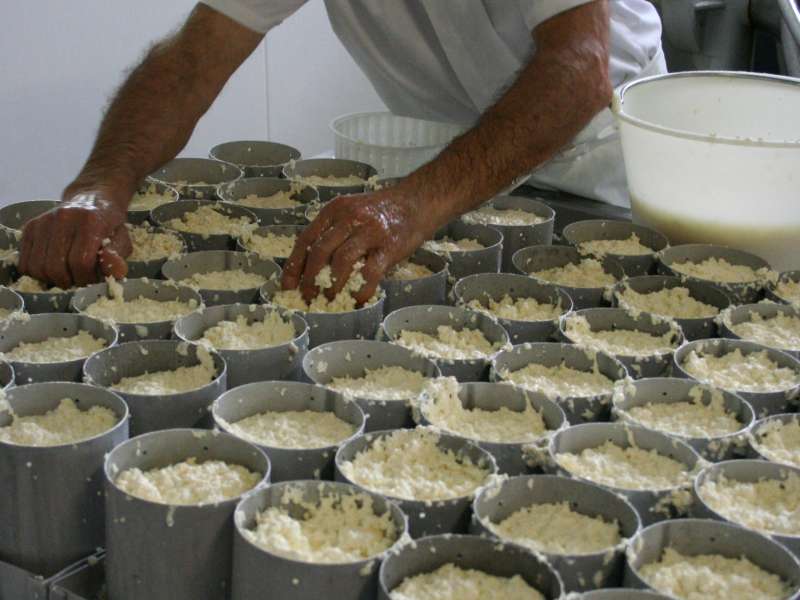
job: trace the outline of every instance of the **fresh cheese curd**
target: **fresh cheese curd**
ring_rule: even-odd
[[[630,237],[623,239],[608,239],[592,240],[579,243],[577,247],[581,254],[591,254],[597,256],[604,256],[610,254],[614,255],[633,256],[652,254],[654,250],[646,245],[642,244],[640,238],[633,232]]]
[[[198,462],[196,458],[191,457],[184,461],[164,467],[143,471],[137,468],[133,468],[122,471],[115,480],[116,486],[123,492],[131,496],[152,502],[170,505],[195,505],[217,503],[235,498],[254,488],[262,478],[262,474],[250,471],[242,466],[217,460]]]
[[[599,517],[593,517],[577,512],[566,502],[535,504],[518,510],[499,523],[489,523],[489,529],[500,538],[529,548],[537,552],[564,555],[579,555],[602,552],[618,545],[622,540],[619,525],[616,521],[608,522]]]
[[[710,478],[705,480],[698,490],[699,496],[707,506],[728,520],[763,533],[796,536],[800,535],[800,479],[795,473],[789,473],[786,479],[765,479],[755,482],[746,482],[731,480],[721,475],[715,480]]]
[[[141,262],[172,258],[181,254],[184,250],[184,244],[179,236],[170,232],[161,232],[145,226],[137,226],[127,225],[132,247],[132,251],[126,260],[130,261]]]
[[[235,201],[235,203],[249,208],[270,209],[286,209],[299,207],[302,203],[293,197],[299,190],[293,189],[288,191],[282,190],[268,196],[262,196],[255,194],[250,194]]]
[[[249,272],[242,269],[234,269],[223,271],[214,271],[195,273],[188,277],[180,280],[181,283],[195,289],[220,290],[237,291],[237,290],[258,288],[267,282],[267,278],[259,273]]]
[[[719,390],[713,390],[708,404],[702,403],[702,388],[695,386],[691,391],[692,397],[690,401],[670,403],[654,402],[618,411],[622,416],[643,426],[670,434],[691,438],[710,438],[726,436],[741,430],[743,426],[733,413],[726,410],[723,396]]]
[[[165,221],[164,226],[177,231],[196,234],[204,236],[215,235],[228,235],[232,237],[242,237],[257,227],[247,216],[235,217],[226,215],[214,206],[202,205],[196,210],[184,213],[181,217]]]
[[[55,286],[51,287],[48,286],[42,282],[27,275],[23,275],[8,286],[13,290],[24,293],[61,293],[72,290],[75,288],[63,289]]]
[[[448,360],[466,360],[487,358],[503,348],[501,343],[491,344],[480,330],[467,328],[457,330],[449,326],[439,325],[435,335],[417,331],[401,330],[396,339],[396,343],[413,351],[429,357]]]
[[[476,408],[466,409],[459,398],[459,383],[454,377],[448,377],[429,381],[425,387],[421,409],[424,416],[434,427],[456,435],[483,442],[502,443],[522,443],[533,442],[547,433],[547,427],[540,413],[528,401],[524,411],[515,411],[503,406],[497,410],[487,410]]]
[[[593,330],[585,317],[577,315],[566,318],[565,333],[574,343],[613,355],[624,356],[649,356],[673,352],[678,345],[676,332],[671,330],[662,335],[656,335],[641,331],[621,329],[607,330]]]
[[[293,250],[297,237],[296,235],[282,235],[269,232],[264,235],[254,233],[244,238],[243,243],[246,249],[266,258],[288,258]]]
[[[680,600],[729,600],[736,598],[756,600],[781,600],[789,594],[788,586],[778,576],[765,571],[745,558],[729,558],[718,555],[704,555],[686,556],[671,548],[666,548],[659,562],[649,563],[639,568],[639,573],[649,586],[662,593],[668,594]]]
[[[339,418],[332,412],[307,411],[270,411],[253,415],[236,422],[226,424],[229,430],[237,436],[254,443],[275,448],[296,449],[312,449],[336,446],[356,433],[356,429],[354,425]]]
[[[556,453],[556,460],[559,465],[573,475],[607,486],[629,490],[662,490],[688,485],[692,480],[691,475],[684,464],[665,456],[659,454],[654,450],[646,450],[633,446],[624,448],[608,441],[597,447],[584,449],[579,453]]]
[[[723,283],[748,283],[764,278],[766,274],[764,269],[757,270],[745,265],[733,265],[723,258],[712,257],[700,262],[687,261],[680,263],[674,263],[670,265],[671,269],[681,274],[700,279]]]
[[[136,376],[124,377],[109,387],[113,390],[129,394],[158,396],[182,393],[198,389],[212,382],[217,376],[212,357],[208,352],[201,348],[196,352],[200,364],[181,367],[171,370],[149,372]]]
[[[427,378],[420,373],[396,366],[384,366],[374,369],[365,369],[364,376],[356,378],[346,376],[342,377],[335,377],[325,386],[339,392],[350,398],[364,398],[382,401],[408,400],[416,398],[420,395],[426,382]]]
[[[592,397],[613,393],[615,383],[596,368],[590,371],[584,371],[573,369],[562,364],[551,367],[535,363],[531,363],[522,368],[515,371],[504,371],[500,374],[504,379],[516,385],[529,390],[544,393],[549,399],[566,398]]]
[[[531,272],[530,276],[558,285],[577,288],[599,288],[616,284],[616,279],[610,273],[606,272],[601,262],[592,258],[584,258],[578,263],[568,263],[562,266]]]
[[[200,342],[206,342],[218,350],[255,350],[279,345],[293,341],[296,334],[293,322],[284,319],[277,311],[271,311],[266,313],[263,320],[254,321],[250,324],[244,315],[238,315],[235,321],[224,320],[209,328],[204,332]]]
[[[480,250],[486,247],[475,239],[463,238],[465,239],[454,240],[448,237],[444,237],[440,239],[426,241],[423,245],[423,249],[440,254],[445,254],[453,252],[462,252]]]
[[[81,331],[75,335],[64,337],[50,337],[40,342],[21,342],[11,350],[1,354],[4,359],[14,362],[37,363],[57,363],[83,359],[95,352],[104,348],[108,344],[105,340],[96,338],[86,331]]]
[[[759,313],[753,312],[749,315],[751,320],[735,324],[727,323],[732,332],[740,338],[758,343],[769,347],[792,351],[800,349],[800,318],[782,313],[778,313],[774,317],[764,318]]]
[[[19,416],[11,412],[12,420],[10,425],[0,428],[0,441],[5,443],[28,446],[46,447],[77,443],[92,438],[113,428],[119,420],[116,414],[108,408],[94,405],[87,410],[80,410],[73,399],[65,398],[60,401],[58,407],[41,415]]]
[[[779,297],[796,306],[800,306],[800,281],[785,280],[777,284],[776,293]]]
[[[149,211],[164,204],[174,201],[174,196],[168,192],[158,192],[156,186],[151,184],[145,190],[134,193],[128,207],[128,211]]]
[[[618,296],[620,306],[629,310],[644,312],[666,317],[680,319],[696,319],[714,317],[720,312],[717,307],[703,303],[692,297],[689,289],[684,287],[666,288],[658,291],[647,293],[640,293],[626,286]]]
[[[141,296],[137,298],[124,299],[122,287],[117,283],[112,281],[108,284],[109,296],[100,297],[94,302],[86,307],[83,312],[92,317],[118,323],[150,323],[171,321],[190,313],[198,308],[198,303],[193,299],[187,302],[176,300],[158,300]]]
[[[531,212],[515,209],[498,209],[491,206],[487,206],[474,211],[467,213],[462,216],[462,220],[469,224],[474,224],[504,226],[530,226],[546,222],[548,219]]]
[[[355,456],[352,461],[343,461],[340,466],[343,475],[356,484],[377,493],[405,500],[432,501],[454,499],[472,495],[478,488],[485,484],[490,475],[489,471],[465,458],[460,458],[452,451],[438,447],[439,436],[433,431],[421,428],[410,430],[398,430],[386,436],[373,438],[371,444]]]
[[[283,507],[271,507],[256,514],[256,527],[252,530],[243,530],[243,535],[258,547],[287,559],[320,564],[343,563],[362,561],[377,556],[392,546],[400,535],[388,509],[383,515],[376,515],[372,497],[365,494],[348,494],[323,496],[319,503],[302,502],[287,493],[281,501],[284,505],[290,501],[302,510],[302,517],[292,516],[297,510],[290,511]]]
[[[693,350],[689,353],[681,366],[691,376],[699,381],[727,390],[750,392],[771,392],[788,390],[800,384],[800,373],[786,367],[780,367],[770,359],[766,350],[743,355],[739,348],[718,357],[711,354],[699,353]]]
[[[759,453],[772,462],[782,463],[800,467],[800,420],[793,420],[785,424],[776,420],[763,427],[756,438],[754,438],[753,443]]]
[[[321,292],[309,303],[304,300],[299,289],[276,291],[271,299],[273,303],[284,308],[303,312],[318,313],[334,313],[354,311],[358,308],[353,294],[357,292],[367,283],[361,272],[364,263],[356,263],[354,270],[342,290],[330,301],[323,291],[333,287],[333,278],[330,266],[326,265],[317,275],[315,279],[315,284]],[[380,299],[380,291],[376,291],[372,298],[367,301],[364,305],[372,305]]]
[[[494,576],[478,570],[466,570],[451,564],[447,564],[432,572],[408,577],[390,593],[390,600],[484,600],[491,599],[514,600],[545,600],[543,596],[519,575],[509,578]]]
[[[320,186],[329,187],[354,187],[366,185],[367,181],[363,178],[352,173],[351,175],[343,176],[330,175],[326,176],[313,175],[305,176],[295,176],[291,179],[304,185],[308,185],[316,187]]]
[[[498,301],[492,298],[486,298],[486,302],[482,303],[479,299],[473,299],[467,305],[468,307],[490,315],[496,318],[529,322],[538,321],[547,321],[556,320],[563,312],[562,306],[545,303],[539,303],[535,298],[513,298],[507,294]]]
[[[435,273],[426,266],[408,261],[403,261],[394,267],[387,275],[387,279],[397,281],[405,281],[419,279],[433,275]]]

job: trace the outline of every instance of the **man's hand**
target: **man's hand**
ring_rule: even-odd
[[[28,222],[23,229],[19,267],[19,271],[42,281],[47,281],[65,289],[74,285],[81,286],[96,282],[106,275],[119,279],[127,274],[126,258],[131,252],[131,244],[125,224],[126,214],[119,204],[111,201],[102,191],[85,191],[69,196],[57,207]]]
[[[324,291],[330,300],[340,292],[358,261],[364,262],[362,273],[366,281],[364,287],[354,296],[359,305],[368,302],[387,270],[411,254],[432,233],[422,220],[415,198],[407,196],[400,188],[390,188],[372,193],[338,197],[323,207],[319,215],[299,236],[286,266],[282,282],[284,289],[293,289],[300,285],[303,297],[308,301],[320,293],[313,282],[323,266],[331,265],[334,286]]]
[[[300,236],[285,270],[283,288],[294,289],[299,285],[306,301],[317,294],[314,279],[324,265],[331,264],[336,286],[325,292],[329,294],[340,292],[356,260],[367,259],[363,272],[368,283],[355,299],[361,303],[370,298],[385,271],[409,255],[441,226],[492,197],[518,177],[531,171],[552,157],[581,131],[597,113],[609,105],[612,93],[608,75],[608,49],[609,21],[607,0],[596,0],[555,16],[536,27],[532,33],[537,51],[511,87],[482,116],[473,128],[456,139],[435,158],[389,189],[366,195],[341,197],[326,206],[315,221]]]

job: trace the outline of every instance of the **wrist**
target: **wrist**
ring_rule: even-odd
[[[123,212],[127,212],[128,205],[133,194],[137,188],[136,183],[127,178],[119,177],[105,177],[88,176],[81,174],[62,191],[62,202],[85,203],[89,202],[98,207]]]

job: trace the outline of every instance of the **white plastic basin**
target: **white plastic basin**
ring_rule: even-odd
[[[800,269],[800,79],[748,73],[700,71],[665,75],[642,79],[623,86],[616,94],[613,108],[619,123],[634,220],[658,229],[668,236],[672,244],[695,242],[722,244],[752,252],[763,257],[779,270]]]

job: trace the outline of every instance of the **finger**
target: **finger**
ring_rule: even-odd
[[[298,237],[291,254],[285,265],[282,280],[282,286],[284,290],[297,288],[300,282],[305,266],[307,257],[311,246],[330,226],[332,219],[328,214],[320,214]]]
[[[99,253],[98,260],[98,265],[101,275],[105,277],[111,277],[118,280],[124,279],[127,274],[128,268],[126,260],[109,246],[102,248]]]
[[[391,263],[387,254],[384,249],[379,249],[370,253],[365,264],[361,271],[366,283],[354,296],[356,302],[360,305],[367,303],[374,295],[380,282],[383,278]]]
[[[110,243],[102,247],[99,253],[98,262],[101,274],[105,277],[111,276],[115,279],[122,279],[127,275],[128,267],[124,257],[129,256],[132,250],[132,247],[127,228],[123,225],[117,229],[111,238]]]
[[[45,267],[49,237],[38,221],[29,223],[29,232],[32,238],[32,245],[27,266],[26,273],[32,277],[41,281],[46,282],[47,278],[46,276]]]
[[[69,268],[68,259],[70,248],[75,237],[75,230],[74,226],[71,222],[67,222],[61,227],[54,230],[48,244],[45,259],[44,268],[46,279],[50,282],[63,289],[69,289],[73,284],[73,279]]]
[[[331,262],[331,268],[334,279],[334,286],[330,290],[326,290],[326,295],[331,299],[343,289],[353,270],[354,265],[361,259],[372,249],[367,237],[365,235],[356,233],[341,245],[334,253]]]
[[[98,267],[99,253],[102,247],[103,238],[95,232],[86,232],[78,231],[70,249],[68,263],[73,280],[77,286],[84,286],[98,281]]]
[[[27,223],[23,230],[22,238],[19,249],[20,253],[18,267],[19,273],[28,273],[28,266],[33,248],[33,243],[34,237],[31,227],[30,229]]]
[[[313,244],[306,259],[306,263],[301,282],[301,292],[306,301],[313,299],[320,292],[314,282],[317,276],[324,266],[328,265],[332,255],[350,236],[352,232],[352,226],[348,223],[340,223],[324,232],[317,242]]]

